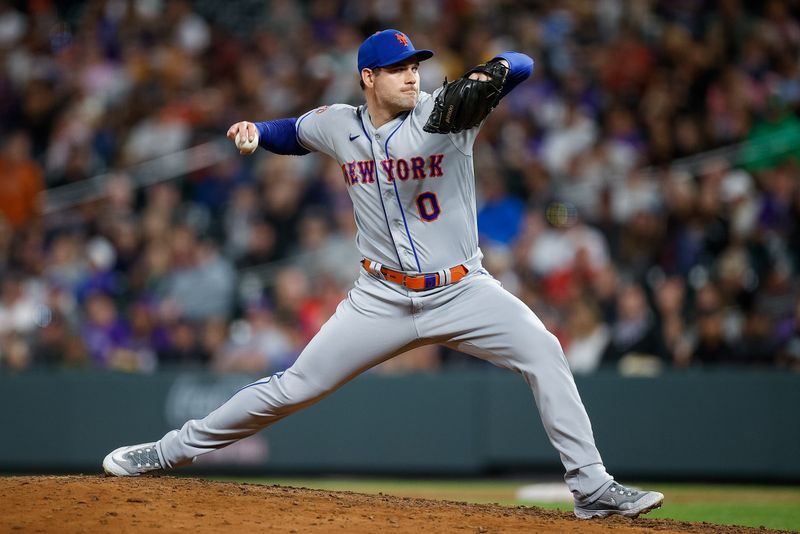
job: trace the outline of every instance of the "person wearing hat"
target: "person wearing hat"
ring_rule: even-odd
[[[663,494],[622,487],[607,473],[594,442],[591,426],[558,340],[526,305],[508,292],[482,267],[478,239],[472,146],[486,115],[498,101],[531,75],[534,61],[524,54],[506,51],[431,94],[420,91],[419,63],[432,57],[433,51],[416,49],[407,34],[390,28],[368,37],[358,49],[358,69],[366,103],[357,107],[340,104],[319,107],[299,117],[256,123],[244,121],[232,125],[227,134],[243,153],[251,153],[257,144],[273,153],[301,155],[314,151],[329,155],[340,164],[344,184],[353,202],[362,272],[347,296],[289,369],[245,386],[209,415],[170,432],[158,441],[116,449],[107,455],[102,466],[110,475],[127,476],[189,464],[198,456],[236,442],[325,397],[365,370],[411,349],[428,344],[441,344],[520,373],[531,387],[546,431],[567,469],[565,479],[575,498],[575,514],[580,518],[603,517],[614,514],[635,517],[661,505]]]

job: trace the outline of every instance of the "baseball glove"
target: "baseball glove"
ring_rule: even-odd
[[[509,69],[498,60],[493,60],[477,66],[469,71],[457,80],[449,83],[445,80],[442,90],[435,99],[434,107],[423,129],[429,133],[455,133],[472,128],[480,124],[497,104]],[[468,77],[474,73],[484,73],[490,78],[486,81],[473,80]]]

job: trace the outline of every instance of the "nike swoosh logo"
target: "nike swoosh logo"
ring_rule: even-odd
[[[359,137],[360,137],[360,133],[359,135],[354,135],[356,136],[351,135],[350,134],[349,139],[351,142],[353,141]]]

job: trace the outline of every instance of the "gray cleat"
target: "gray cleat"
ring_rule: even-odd
[[[163,463],[159,457],[156,447],[156,442],[129,446],[121,447],[113,451],[106,456],[103,461],[103,468],[106,474],[114,476],[136,476],[153,471],[163,469]]]
[[[581,504],[575,503],[574,514],[581,519],[602,518],[612,515],[621,515],[625,517],[636,518],[641,514],[646,513],[661,506],[665,496],[659,492],[649,491],[641,491],[626,487],[614,482],[596,500],[588,504]]]

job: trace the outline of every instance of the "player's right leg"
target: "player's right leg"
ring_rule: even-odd
[[[202,419],[188,421],[181,429],[171,431],[157,442],[116,449],[105,458],[103,465],[106,473],[118,476],[136,475],[156,469],[171,468],[191,463],[195,457],[226,446],[251,435],[287,416],[316,402],[368,368],[418,345],[416,329],[409,315],[408,299],[387,287],[386,283],[362,273],[354,288],[289,369],[253,383],[239,390],[225,403]]]
[[[524,303],[503,288],[490,276],[477,273],[450,288],[430,297],[431,303],[418,322],[421,335],[432,338],[447,337],[449,346],[519,373],[531,388],[546,434],[559,453],[566,471],[565,480],[575,498],[575,514],[580,518],[603,517],[614,514],[635,517],[661,505],[664,496],[657,492],[638,491],[619,485],[607,472],[595,444],[590,420],[581,400],[559,341]]]

